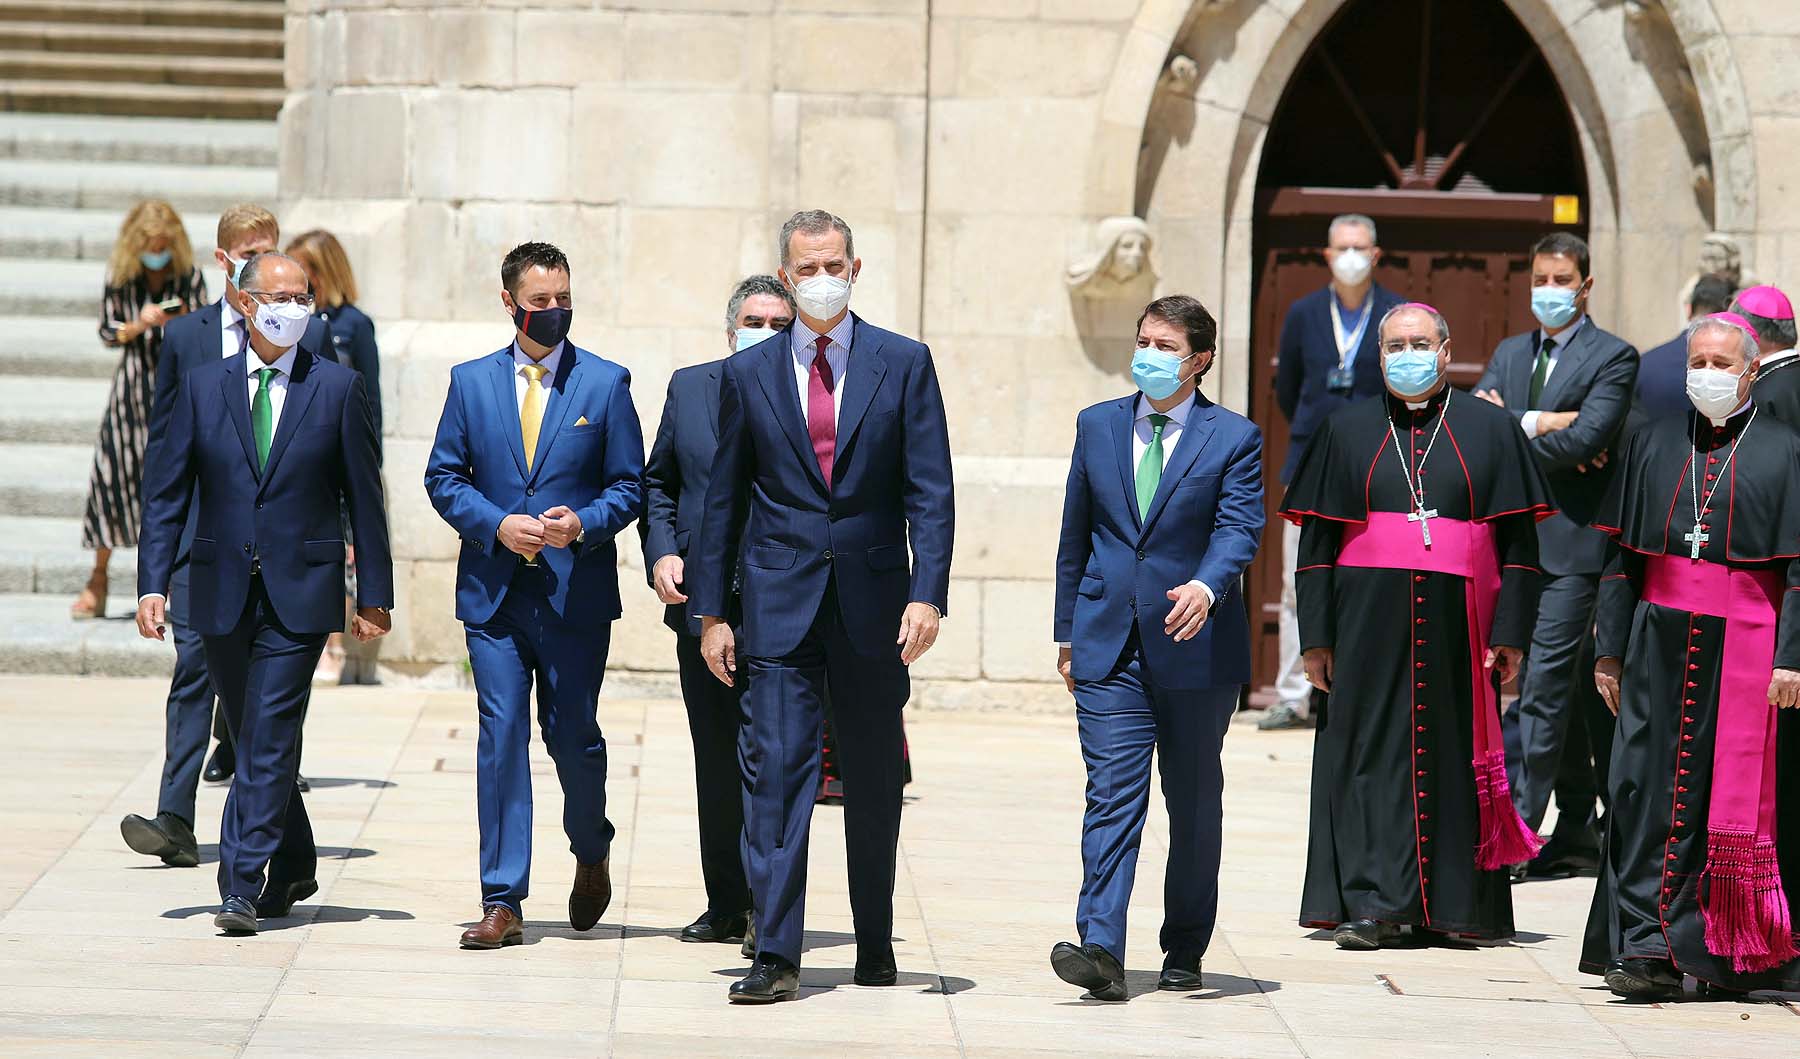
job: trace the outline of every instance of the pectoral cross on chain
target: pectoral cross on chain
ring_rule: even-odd
[[[1429,548],[1432,543],[1429,528],[1429,519],[1438,517],[1439,513],[1437,509],[1425,509],[1421,506],[1407,516],[1408,520],[1420,523],[1423,544]]]
[[[1683,540],[1690,544],[1690,560],[1699,560],[1702,546],[1710,540],[1710,535],[1697,527],[1683,536]]]

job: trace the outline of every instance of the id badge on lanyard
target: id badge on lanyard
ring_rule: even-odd
[[[1329,297],[1329,308],[1338,355],[1337,367],[1328,373],[1326,381],[1327,390],[1332,393],[1349,394],[1354,388],[1355,372],[1348,362],[1351,353],[1359,348],[1372,312],[1372,297],[1366,295],[1362,311],[1353,330],[1346,333],[1335,295]]]

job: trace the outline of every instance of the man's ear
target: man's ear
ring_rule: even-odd
[[[859,277],[862,264],[860,258],[854,258],[851,264],[851,282],[854,284]]]

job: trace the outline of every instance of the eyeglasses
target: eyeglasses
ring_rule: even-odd
[[[1436,352],[1438,343],[1425,338],[1418,338],[1407,342],[1394,340],[1383,343],[1381,348],[1384,353],[1395,354],[1406,351],[1419,352]]]
[[[263,304],[278,305],[292,304],[307,308],[312,307],[316,299],[309,293],[296,293],[247,290],[256,300]]]

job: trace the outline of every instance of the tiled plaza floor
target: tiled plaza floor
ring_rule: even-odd
[[[1240,722],[1227,740],[1226,840],[1220,924],[1197,995],[1154,992],[1165,825],[1154,808],[1144,844],[1128,957],[1133,1000],[1117,1006],[1083,1001],[1047,968],[1050,945],[1071,935],[1082,776],[1071,717],[913,713],[908,727],[917,779],[908,794],[896,898],[899,987],[855,988],[838,810],[820,809],[814,834],[809,943],[800,1001],[763,1009],[728,1007],[724,990],[744,967],[734,947],[680,944],[674,934],[701,909],[688,736],[678,703],[604,698],[601,718],[611,746],[615,901],[598,929],[575,935],[560,918],[573,863],[560,832],[560,797],[546,757],[533,761],[540,807],[527,945],[488,954],[458,951],[456,935],[476,914],[472,699],[466,694],[357,688],[315,694],[304,761],[322,861],[320,896],[248,940],[217,937],[212,848],[223,790],[202,791],[200,833],[207,864],[198,870],[166,869],[123,848],[116,823],[126,811],[153,812],[160,760],[162,686],[154,681],[5,677],[0,684],[0,1053],[7,1055],[763,1055],[1029,1056],[1060,1053],[1207,1056],[1770,1056],[1800,1055],[1800,996],[1749,1004],[1621,1005],[1573,965],[1592,880],[1539,883],[1517,889],[1517,945],[1345,954],[1294,924],[1302,862],[1311,733],[1260,733]]]

